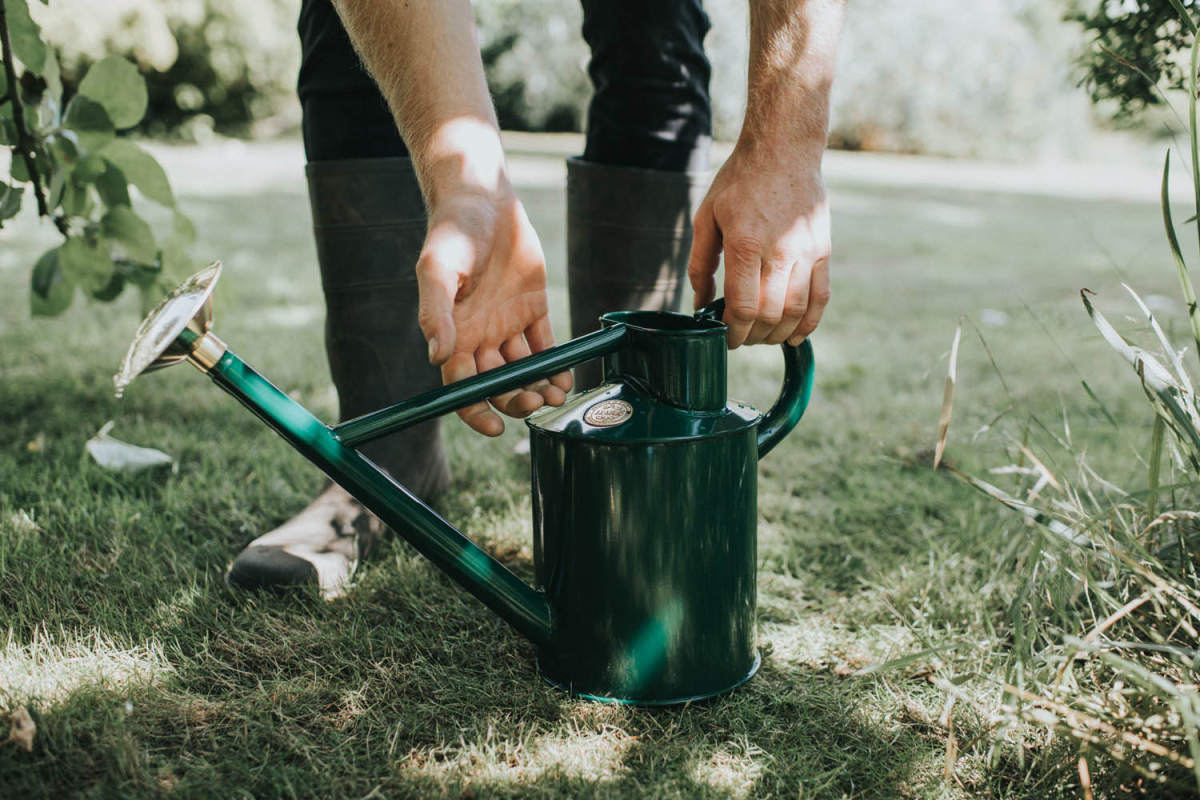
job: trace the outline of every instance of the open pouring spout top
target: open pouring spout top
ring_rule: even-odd
[[[193,275],[163,299],[159,304],[142,322],[129,349],[121,363],[118,373],[113,377],[117,398],[121,397],[126,387],[141,373],[166,367],[188,359],[192,351],[190,344],[206,336],[212,327],[213,316],[212,293],[222,271],[222,264],[217,261]]]

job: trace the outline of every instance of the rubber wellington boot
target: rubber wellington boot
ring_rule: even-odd
[[[417,324],[418,296],[415,267],[426,233],[425,207],[410,161],[404,158],[373,158],[309,163],[307,171],[315,237],[326,306],[326,350],[343,420],[354,418],[441,385],[440,371],[428,362],[428,346]],[[231,587],[280,589],[313,584],[328,598],[341,593],[359,563],[382,533],[384,525],[341,488],[331,483],[308,507],[276,529],[254,540],[234,561],[225,579]],[[427,503],[449,484],[449,469],[437,419],[360,447],[360,451]]]
[[[692,220],[712,178],[709,172],[677,172],[600,165],[569,157],[567,161],[567,217],[568,283],[572,336],[577,337],[598,329],[601,314],[619,310],[678,310],[687,284],[686,269],[692,238]],[[601,363],[597,359],[575,369],[575,387],[582,392],[601,383]]]

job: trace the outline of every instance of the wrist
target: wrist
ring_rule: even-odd
[[[439,125],[425,141],[419,151],[411,154],[427,204],[432,208],[452,198],[466,196],[475,196],[494,199],[512,193],[499,132],[492,121],[475,118],[461,117]]]
[[[747,124],[743,128],[736,143],[734,152],[756,169],[768,169],[777,173],[788,173],[819,172],[827,142],[827,132],[823,127],[819,133],[776,126],[769,128],[754,127]]]

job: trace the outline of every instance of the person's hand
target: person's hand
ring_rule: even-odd
[[[507,186],[493,192],[468,191],[442,196],[431,210],[428,236],[416,267],[420,294],[418,321],[428,341],[430,362],[441,366],[444,383],[449,384],[551,347],[554,342],[548,315],[545,266],[542,250],[523,208]],[[570,372],[562,372],[549,380],[490,399],[493,406],[507,415],[521,418],[545,404],[561,405],[572,385]],[[503,432],[505,423],[483,402],[456,412],[474,430],[494,437]]]
[[[830,215],[820,168],[820,149],[809,153],[766,153],[739,145],[717,174],[694,219],[694,236],[688,271],[697,309],[715,299],[715,276],[722,250],[725,258],[725,321],[729,348],[762,342],[798,344],[816,328],[830,296]]]

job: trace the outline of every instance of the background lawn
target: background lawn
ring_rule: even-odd
[[[342,600],[234,598],[223,589],[222,572],[242,546],[301,508],[322,483],[319,474],[198,372],[183,367],[142,379],[118,402],[110,381],[140,316],[132,292],[113,305],[77,302],[62,320],[29,319],[29,268],[57,236],[27,211],[0,234],[0,706],[29,705],[39,726],[33,754],[0,747],[0,793],[22,796],[462,796],[1054,797],[1078,793],[1074,758],[1036,729],[1010,731],[994,745],[1005,615],[1014,596],[1014,559],[1031,534],[1014,515],[930,465],[949,347],[960,312],[978,324],[1020,405],[974,442],[971,434],[1011,405],[973,329],[965,327],[949,458],[975,475],[1008,462],[1029,412],[1074,441],[1105,476],[1124,487],[1142,486],[1151,413],[1132,374],[1096,333],[1077,298],[1081,286],[1098,291],[1097,305],[1128,332],[1125,280],[1151,299],[1179,346],[1188,333],[1156,202],[1154,172],[1022,171],[834,153],[828,167],[835,222],[834,302],[816,337],[817,390],[807,418],[760,468],[760,638],[766,654],[759,677],[727,697],[677,710],[636,710],[573,700],[536,679],[531,647],[397,539],[387,541]],[[166,168],[199,230],[198,257],[222,259],[228,268],[217,294],[217,331],[243,358],[326,419],[336,406],[321,348],[322,307],[297,142],[165,151]],[[485,440],[450,420],[454,484],[437,508],[523,576],[530,575],[528,457],[513,454],[524,427],[518,422],[499,440]],[[575,149],[576,138],[514,138],[514,176],[547,253],[556,326],[565,336],[563,153]],[[103,471],[84,453],[84,442],[110,418],[117,438],[165,450],[179,461],[178,473],[128,477]],[[775,349],[752,348],[733,355],[731,384],[741,399],[768,406],[781,378]],[[1115,791],[1118,780],[1101,761],[1092,764],[1097,792]],[[930,678],[956,681],[964,699],[951,705]],[[1080,380],[1124,426],[1115,431]],[[1037,450],[1052,469],[1072,471],[1053,454]],[[870,667],[917,654],[885,670]]]

